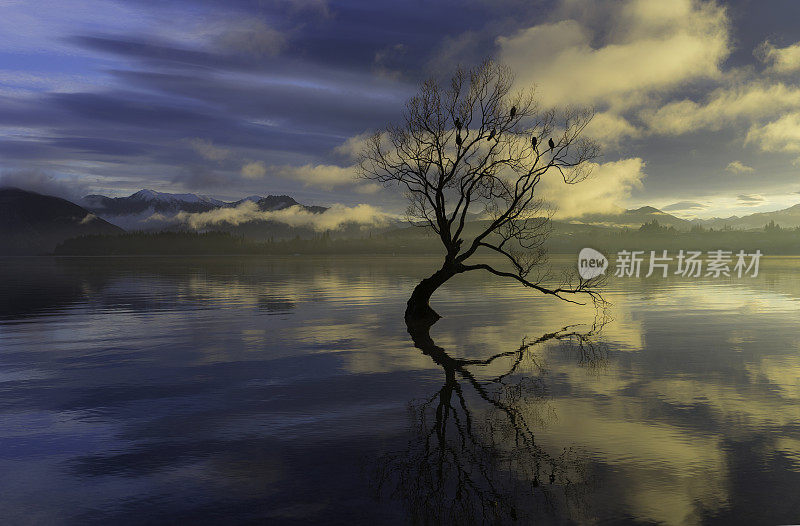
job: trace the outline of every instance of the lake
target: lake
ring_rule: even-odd
[[[800,522],[800,258],[764,258],[758,278],[611,278],[604,295],[612,304],[603,312],[533,293],[512,282],[477,273],[457,277],[435,294],[432,304],[444,317],[431,327],[410,334],[402,318],[406,300],[416,282],[437,268],[438,259],[402,257],[274,258],[4,258],[0,294],[0,513],[4,524],[423,524],[427,523],[684,524],[783,524]]]

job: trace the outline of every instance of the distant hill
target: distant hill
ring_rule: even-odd
[[[272,196],[274,195],[269,195],[266,197],[262,197],[256,201],[259,206],[259,209],[266,211],[271,211],[284,209],[293,206],[299,206],[308,211],[314,213],[321,213],[327,210],[327,207],[317,206],[310,206],[301,204],[291,197],[286,195]],[[226,206],[238,206],[243,200],[232,203],[230,203]],[[252,200],[252,198],[258,196],[252,196],[244,200]]]
[[[122,229],[96,216],[84,208],[64,199],[40,194],[15,188],[0,188],[0,255],[32,255],[52,252],[57,244],[69,238],[84,235],[105,235],[123,233]]]
[[[586,214],[569,222],[576,223],[587,224],[619,228],[639,228],[642,224],[651,222],[655,219],[662,226],[673,227],[679,230],[689,230],[693,224],[690,220],[682,219],[650,206],[644,206],[640,208],[625,210],[619,213],[593,214]]]
[[[672,227],[682,231],[689,231],[693,225],[700,225],[705,228],[713,228],[717,230],[725,228],[742,230],[759,229],[773,221],[782,227],[791,228],[800,226],[800,203],[788,208],[776,211],[755,213],[743,216],[732,216],[725,218],[697,219],[690,220],[679,218],[656,208],[649,206],[634,209],[624,210],[618,213],[596,214],[588,214],[565,222],[587,224],[620,228],[638,228],[643,224],[656,220],[662,226]]]
[[[695,220],[694,222],[698,223],[707,228],[713,228],[718,229],[728,227],[735,229],[750,229],[761,228],[773,221],[782,227],[791,228],[800,226],[800,204],[796,204],[788,208],[770,212],[763,212],[755,213],[744,216],[733,216],[726,218],[719,218]]]

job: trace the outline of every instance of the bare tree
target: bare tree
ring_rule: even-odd
[[[580,136],[594,114],[587,110],[544,111],[538,106],[533,89],[512,92],[514,78],[508,67],[488,60],[469,71],[458,68],[447,86],[434,79],[424,82],[418,94],[407,101],[401,124],[392,124],[369,139],[360,159],[360,177],[388,185],[398,184],[409,200],[408,219],[433,229],[446,249],[442,268],[418,284],[407,303],[406,318],[416,319],[440,317],[429,305],[429,300],[436,289],[457,274],[474,270],[482,270],[519,281],[523,285],[568,301],[571,295],[585,293],[595,298],[593,282],[565,279],[555,286],[547,286],[544,277],[531,272],[540,269],[544,256],[543,244],[549,230],[549,214],[545,203],[535,188],[549,171],[569,185],[583,180],[589,175],[589,161],[598,156],[598,144]],[[486,219],[476,231],[468,234],[467,221],[477,213]],[[506,266],[498,266],[477,258],[490,254],[503,256]]]

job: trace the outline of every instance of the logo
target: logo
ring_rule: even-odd
[[[588,280],[604,274],[608,266],[608,260],[603,254],[596,250],[591,248],[583,248],[578,255],[578,271],[581,278]]]

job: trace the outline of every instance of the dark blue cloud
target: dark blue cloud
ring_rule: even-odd
[[[50,145],[80,153],[96,154],[118,156],[140,156],[152,151],[150,146],[130,141],[92,137],[66,136],[52,138],[48,141]]]
[[[147,186],[148,179],[173,180],[194,191],[209,188],[225,178],[233,185],[247,182],[237,179],[242,163],[257,160],[270,164],[333,163],[340,160],[331,151],[346,139],[399,118],[404,100],[412,94],[418,81],[441,66],[437,59],[443,45],[467,32],[473,36],[467,52],[477,57],[491,53],[495,36],[531,22],[542,13],[541,2],[448,1],[432,3],[346,1],[208,0],[164,3],[146,0],[121,2],[132,20],[116,20],[105,28],[92,22],[94,13],[88,12],[85,22],[74,19],[53,34],[39,35],[44,49],[29,55],[28,63],[42,75],[58,72],[78,75],[90,85],[85,89],[29,89],[21,96],[0,94],[0,126],[25,128],[25,138],[12,133],[0,137],[0,149],[7,163],[1,169],[84,164],[87,175],[97,175],[101,161],[109,177],[127,178],[139,166],[148,166],[140,185]],[[232,152],[222,160],[203,159],[187,145],[195,137]],[[7,64],[24,71],[25,55],[11,52]]]

